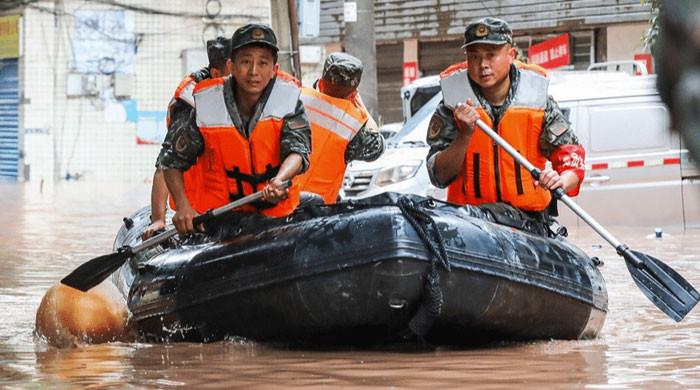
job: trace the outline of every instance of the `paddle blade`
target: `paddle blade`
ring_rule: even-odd
[[[119,251],[92,259],[79,266],[72,272],[60,281],[65,285],[80,290],[84,292],[99,284],[122,265],[130,256],[130,251]]]
[[[627,267],[634,281],[645,295],[649,299],[668,316],[679,322],[690,312],[700,299],[700,294],[689,282],[667,265],[658,259],[637,251],[627,249],[622,254],[626,261]]]

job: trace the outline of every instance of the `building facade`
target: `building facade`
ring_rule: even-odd
[[[471,21],[488,16],[498,17],[508,21],[513,29],[516,43],[523,56],[527,58],[529,48],[538,43],[567,34],[569,57],[568,68],[585,69],[590,63],[634,59],[635,55],[644,53],[642,37],[647,28],[651,13],[650,6],[638,0],[607,1],[603,0],[566,0],[562,1],[544,0],[435,0],[400,2],[389,0],[376,0],[374,5],[379,107],[383,122],[399,121],[402,117],[399,90],[403,84],[413,78],[438,74],[448,66],[464,59],[462,44],[464,28]],[[343,42],[345,1],[340,0],[320,2],[320,25],[318,38],[302,39],[302,44],[323,47],[326,52],[342,49],[338,42]],[[310,64],[306,71],[314,71]]]
[[[249,22],[270,23],[270,2],[243,2],[235,0],[172,0],[164,3],[143,0],[97,1],[73,0],[34,1],[17,7],[0,6],[0,134],[0,177],[9,180],[38,180],[75,179],[141,181],[151,179],[165,128],[165,113],[173,92],[186,73],[208,64],[203,42],[218,35],[231,36],[235,29]]]

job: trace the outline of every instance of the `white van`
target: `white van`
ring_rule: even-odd
[[[634,76],[621,72],[553,72],[551,76],[550,91],[566,114],[587,152],[585,178],[581,194],[574,200],[601,223],[607,225],[700,227],[700,172],[692,162],[677,133],[669,131],[670,120],[667,108],[660,99],[656,86],[656,76]],[[565,206],[560,205],[561,220],[571,225],[575,221],[580,225],[585,223],[574,216]]]
[[[655,76],[633,76],[623,72],[576,71],[551,73],[550,91],[571,122],[587,152],[587,171],[580,195],[575,200],[602,224],[652,227],[663,226],[700,227],[700,171],[693,165],[677,134],[669,131],[669,119],[667,109],[660,100],[655,87]],[[372,163],[353,162],[348,167],[344,189],[345,197],[364,197],[387,191],[408,192],[445,199],[446,192],[430,185],[425,164],[428,147],[424,142],[430,117],[441,97],[439,93],[420,109],[415,112],[410,96],[427,96],[435,86],[439,89],[437,75],[424,79],[420,79],[408,95],[404,92],[404,111],[410,119],[393,139],[384,156]],[[569,226],[585,224],[560,204],[560,221]]]
[[[439,83],[440,79],[438,75],[434,75],[417,79],[412,83],[401,88],[402,108],[404,123],[415,114],[432,98],[441,90]]]

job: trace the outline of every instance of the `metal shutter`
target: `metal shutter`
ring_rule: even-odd
[[[18,63],[17,59],[0,59],[0,180],[7,180],[16,181],[18,174],[19,150],[19,134],[18,129],[19,121],[18,110],[19,96]]]
[[[378,97],[379,112],[381,123],[400,122],[403,117],[401,103],[400,90],[402,86],[403,43],[402,43],[377,45],[376,49],[377,57]]]
[[[436,75],[443,71],[449,66],[456,63],[465,61],[465,56],[464,51],[461,47],[463,40],[459,40],[428,42],[419,42],[419,68],[422,72],[421,77]]]

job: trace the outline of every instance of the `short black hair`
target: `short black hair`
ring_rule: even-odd
[[[247,45],[246,45],[233,50],[231,53],[231,61],[234,62],[235,60],[236,55],[240,49],[241,49],[248,46],[252,46],[260,48],[268,49],[271,53],[273,57],[274,64],[277,64],[278,58],[278,52],[273,49],[269,46],[264,44],[252,43]]]

